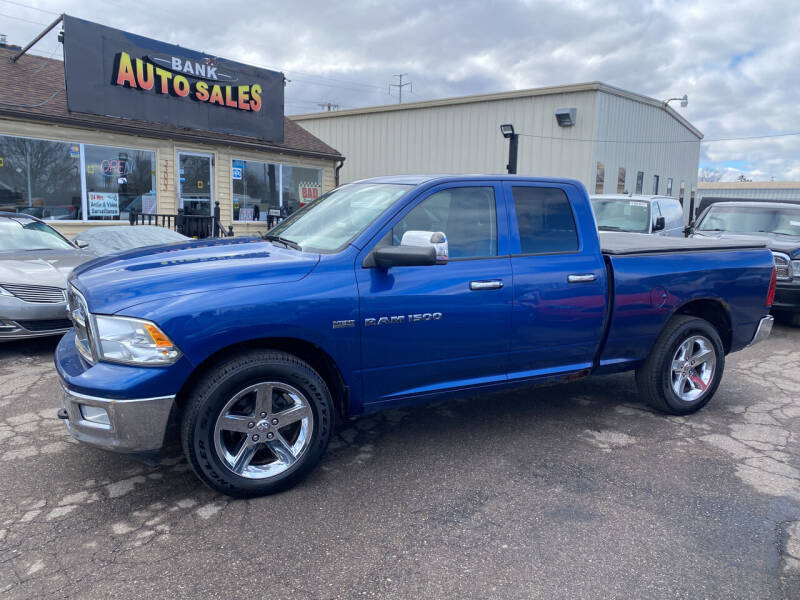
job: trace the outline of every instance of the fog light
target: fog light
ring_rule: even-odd
[[[80,411],[83,419],[92,423],[105,426],[110,427],[110,419],[106,410],[102,408],[88,405],[80,404]]]

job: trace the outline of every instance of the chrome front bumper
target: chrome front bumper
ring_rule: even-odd
[[[768,338],[772,329],[775,318],[769,315],[762,318],[750,343],[749,346],[756,344]]]
[[[168,396],[138,399],[108,399],[85,395],[64,388],[60,417],[65,419],[68,431],[79,441],[109,450],[125,453],[146,453],[161,450],[171,411],[174,405],[175,396]]]

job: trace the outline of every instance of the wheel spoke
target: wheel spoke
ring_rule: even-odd
[[[283,427],[301,420],[309,416],[311,414],[308,406],[304,404],[297,404],[286,410],[274,414],[273,416],[279,419],[279,427]]]
[[[680,360],[673,360],[672,363],[672,370],[674,373],[678,373],[682,370],[683,366],[683,362]]]
[[[290,446],[280,432],[276,432],[274,439],[266,442],[266,444],[276,456],[280,462],[284,463],[284,465],[288,466],[292,464],[296,461],[296,457],[293,452]]]
[[[690,359],[697,365],[701,364],[708,361],[714,355],[714,351],[712,349],[701,347],[700,351],[695,354]]]
[[[250,443],[249,437],[245,437],[234,458],[232,469],[236,474],[241,474],[250,463],[257,449],[257,444]]]
[[[221,419],[220,426],[221,430],[244,433],[247,433],[250,429],[249,424],[253,422],[253,418],[248,416],[234,415],[228,414]]]
[[[268,414],[272,412],[272,405],[273,387],[268,384],[263,384],[256,388],[256,392],[255,411],[257,416],[263,412]]]

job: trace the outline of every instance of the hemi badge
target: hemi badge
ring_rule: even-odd
[[[350,328],[355,326],[355,320],[339,320],[337,321],[333,321],[333,329]]]

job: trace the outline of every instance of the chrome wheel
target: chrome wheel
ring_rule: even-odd
[[[685,340],[678,348],[673,356],[671,368],[671,383],[673,391],[682,401],[691,402],[699,398],[708,388],[712,383],[715,373],[717,357],[712,342],[707,338],[701,335],[694,335]]]
[[[286,471],[302,457],[310,443],[314,424],[310,403],[302,392],[287,384],[276,382],[264,382],[249,386],[238,393],[223,407],[216,422],[214,430],[214,441],[217,455],[228,469],[237,475],[251,479],[263,479],[276,476]]]

